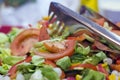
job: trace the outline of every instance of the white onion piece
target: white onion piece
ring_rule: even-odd
[[[9,76],[5,76],[5,78],[4,76],[2,80],[11,80]]]
[[[0,80],[3,80],[3,76],[1,74],[0,76]]]
[[[61,69],[56,67],[57,68],[53,68],[53,70],[57,73],[59,77],[62,75],[62,70]]]
[[[109,64],[110,66],[113,62],[111,58],[105,58],[103,61],[103,62]]]
[[[31,75],[30,80],[43,80],[43,76],[40,70],[37,70]]]
[[[25,80],[25,79],[22,73],[18,72],[20,73],[17,73],[16,80]]]

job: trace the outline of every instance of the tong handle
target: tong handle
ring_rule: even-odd
[[[120,50],[120,36],[117,35],[104,28],[103,28],[99,25],[92,21],[86,18],[81,15],[80,15],[75,12],[60,4],[55,2],[50,3],[55,6],[54,7],[58,8],[56,9],[58,10],[64,14],[65,15],[70,17],[74,20],[82,24],[87,28],[92,31],[105,38],[106,39],[116,47]]]

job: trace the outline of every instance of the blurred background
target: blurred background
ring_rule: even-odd
[[[27,24],[33,24],[33,25],[37,23],[43,16],[47,16],[48,15],[48,11],[49,7],[51,1],[54,1],[60,3],[69,8],[73,10],[78,13],[80,12],[80,9],[82,5],[84,5],[91,8],[95,11],[101,14],[107,18],[114,22],[120,22],[120,0],[0,0],[0,26],[20,26],[25,27],[29,25]]]

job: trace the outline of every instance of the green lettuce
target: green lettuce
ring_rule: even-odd
[[[12,28],[12,29],[8,34],[10,42],[12,42],[15,37],[22,31],[22,29],[14,28]]]
[[[66,70],[71,66],[71,62],[69,57],[67,56],[66,56],[62,58],[57,60],[56,64],[64,70]]]
[[[5,75],[8,71],[11,66],[10,66],[6,64],[2,64],[2,66],[0,66],[0,74],[1,74]]]
[[[6,34],[2,33],[0,33],[0,44],[5,44],[3,43],[9,42],[9,38]]]
[[[103,73],[89,69],[88,69],[84,71],[82,80],[104,80],[105,79],[105,75]]]
[[[0,48],[0,61],[1,59],[4,64],[12,65],[24,59],[24,57],[19,57],[21,56],[17,57],[19,56],[12,56],[11,54],[11,50],[8,48]]]
[[[21,56],[17,57],[19,56],[8,56],[6,57],[2,60],[4,64],[13,65],[18,62],[24,59],[24,57],[19,57]]]
[[[99,52],[91,57],[90,56],[87,60],[86,58],[83,63],[89,63],[95,65],[96,65],[100,62],[107,57],[105,53],[101,51],[102,52]]]
[[[90,49],[89,45],[88,47],[84,47],[83,45],[79,44],[79,48],[78,46],[76,46],[75,53],[77,53],[85,55],[89,54],[90,50]]]
[[[45,61],[43,57],[35,55],[32,57],[32,63],[37,66],[37,65],[41,64]]]
[[[53,69],[53,68],[49,66],[45,66],[42,68],[39,69],[42,71],[43,76],[50,80],[60,80],[59,76],[58,75]]]

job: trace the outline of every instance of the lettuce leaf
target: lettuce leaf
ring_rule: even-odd
[[[84,71],[83,75],[83,79],[81,80],[104,80],[105,79],[105,75],[103,73],[89,69],[88,69]]]
[[[21,56],[17,57],[19,56],[12,56],[11,54],[11,50],[8,48],[0,48],[0,59],[3,63],[4,64],[12,65],[24,59],[24,57],[19,57]]]
[[[41,64],[45,61],[43,57],[35,55],[32,57],[32,63],[37,66],[37,65]]]
[[[91,57],[83,61],[85,62],[82,63],[89,63],[95,65],[96,65],[101,61],[107,57],[105,53],[101,51],[102,52],[99,52]]]
[[[58,75],[53,69],[53,68],[49,66],[45,66],[42,68],[39,69],[42,71],[43,76],[50,80],[60,80],[59,76]]]
[[[71,66],[71,62],[69,57],[67,56],[66,56],[62,58],[57,60],[56,63],[56,64],[64,70],[66,70]]]
[[[9,38],[6,34],[2,33],[0,33],[0,44],[5,44],[3,43],[9,42]]]
[[[90,47],[89,46],[87,47],[82,46],[84,45],[79,44],[79,46],[76,46],[75,51],[75,53],[77,53],[85,55],[89,54],[90,51]]]

